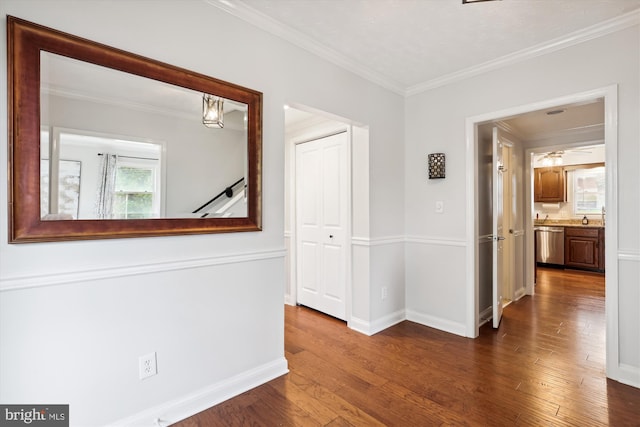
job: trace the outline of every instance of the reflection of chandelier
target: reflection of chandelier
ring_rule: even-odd
[[[563,156],[564,152],[562,151],[559,151],[555,152],[550,152],[545,154],[542,158],[542,162],[543,166],[558,166],[563,164],[562,154]]]
[[[215,128],[224,128],[223,105],[223,99],[218,97],[213,96],[208,94],[203,94],[203,124],[208,127]]]

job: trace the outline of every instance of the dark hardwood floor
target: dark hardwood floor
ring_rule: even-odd
[[[539,268],[535,297],[526,297],[506,307],[500,328],[494,331],[488,324],[482,327],[480,337],[474,340],[456,336],[406,321],[371,337],[364,336],[347,328],[344,323],[306,308],[286,306],[285,311],[285,347],[290,373],[176,424],[181,427],[228,426],[430,426],[640,426],[640,390],[605,378],[605,352],[604,275]]]

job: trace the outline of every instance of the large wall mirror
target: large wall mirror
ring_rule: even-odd
[[[9,183],[10,243],[151,236],[261,230],[261,161],[262,93],[54,30],[13,17],[7,17],[8,34],[9,154]]]

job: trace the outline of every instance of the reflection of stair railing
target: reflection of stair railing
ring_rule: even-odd
[[[244,181],[244,176],[226,188],[221,192],[208,201],[204,204],[191,213],[197,213],[202,211],[209,206],[210,206],[224,195],[228,197],[228,198],[232,198],[234,194],[233,188],[239,184]],[[201,217],[202,218],[209,216],[209,212],[205,212]]]

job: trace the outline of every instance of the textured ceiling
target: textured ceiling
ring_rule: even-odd
[[[425,83],[552,41],[640,8],[640,0],[502,0],[463,5],[460,0],[207,0],[213,4],[256,24],[270,27],[279,26],[278,34],[297,44],[317,45],[342,62],[400,91],[405,91]]]

